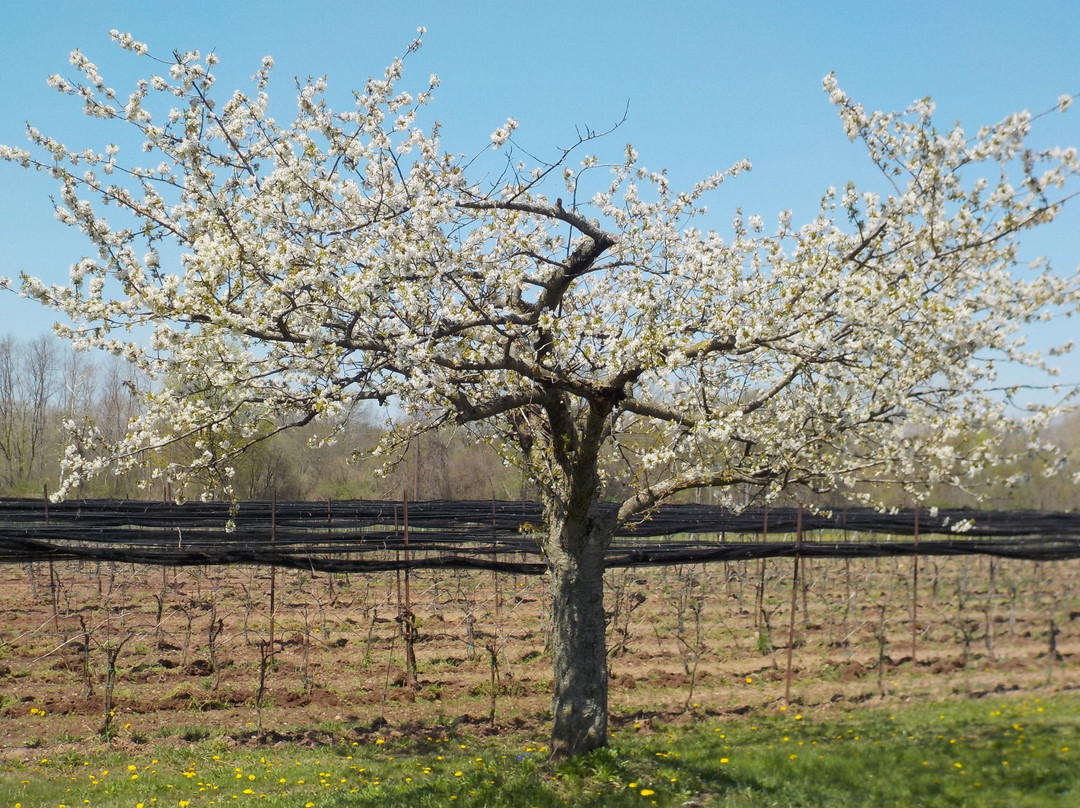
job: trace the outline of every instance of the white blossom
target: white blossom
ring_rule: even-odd
[[[506,123],[491,134],[491,140],[495,149],[497,149],[506,143],[512,133],[518,128],[518,122],[512,117],[507,119]]]

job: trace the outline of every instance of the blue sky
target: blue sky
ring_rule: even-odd
[[[67,55],[77,46],[99,65],[105,78],[124,94],[146,65],[108,42],[109,28],[130,32],[158,53],[197,49],[219,53],[219,90],[245,85],[266,53],[277,61],[271,95],[290,113],[292,76],[325,75],[342,98],[406,48],[421,24],[428,29],[423,49],[408,59],[405,84],[421,89],[431,71],[443,78],[431,112],[443,125],[443,143],[452,151],[473,152],[510,115],[521,123],[514,141],[541,157],[574,140],[576,126],[604,130],[628,112],[628,118],[608,143],[614,153],[630,141],[650,168],[669,168],[675,186],[687,184],[746,157],[755,169],[709,199],[715,227],[725,229],[736,206],[774,222],[778,210],[793,208],[796,222],[813,215],[824,188],[866,175],[866,162],[857,145],[849,144],[819,83],[833,69],[843,89],[869,107],[894,109],[926,95],[934,97],[943,125],[958,119],[971,131],[1016,110],[1049,108],[1062,93],[1080,93],[1080,3],[1070,0],[1051,2],[761,2],[488,2],[226,2],[56,2],[47,4],[0,0],[0,143],[23,145],[26,119],[69,145],[103,147],[111,136],[44,83],[50,73],[72,74]],[[0,275],[16,276],[20,269],[62,283],[69,265],[88,251],[81,237],[53,220],[48,179],[0,164]],[[1080,204],[1029,246],[1031,257],[1047,253],[1061,272],[1075,272],[1080,263]],[[8,292],[0,297],[0,332],[31,336],[48,331],[50,314]],[[1038,143],[1080,146],[1080,105],[1070,115],[1051,117]],[[1062,360],[1063,381],[1080,382],[1080,358]],[[1055,338],[1080,329],[1080,323],[1070,319],[1052,327]]]

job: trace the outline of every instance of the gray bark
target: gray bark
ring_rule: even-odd
[[[604,557],[610,539],[612,526],[596,518],[594,509],[590,507],[585,515],[573,514],[554,529],[548,540],[547,554],[552,581],[552,642],[554,689],[552,704],[553,722],[551,748],[553,757],[576,756],[607,744],[608,676],[605,638],[606,630],[603,594]]]

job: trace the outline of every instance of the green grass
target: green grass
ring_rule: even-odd
[[[27,808],[97,806],[203,808],[207,806],[298,807],[427,806],[653,806],[933,806],[1080,806],[1080,699],[1058,696],[1046,699],[983,699],[961,703],[909,706],[890,713],[864,709],[824,719],[791,711],[722,720],[704,718],[687,728],[629,727],[615,734],[611,747],[572,761],[549,764],[545,748],[511,736],[479,741],[464,735],[443,740],[342,742],[314,749],[292,746],[234,749],[224,737],[210,736],[178,748],[173,741],[133,757],[100,748],[90,753],[65,752],[57,759],[34,757],[30,763],[0,767],[0,808]]]

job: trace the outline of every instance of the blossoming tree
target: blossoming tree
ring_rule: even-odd
[[[1001,460],[994,440],[1006,397],[995,392],[998,363],[1042,364],[1023,348],[1023,325],[1078,306],[1077,279],[1018,264],[1018,236],[1056,218],[1080,167],[1075,149],[1030,150],[1024,143],[1036,117],[1024,112],[972,133],[935,127],[929,100],[897,113],[867,112],[826,77],[824,85],[849,138],[863,142],[881,177],[875,190],[827,189],[817,218],[797,227],[784,212],[775,225],[739,214],[727,235],[698,228],[705,195],[750,166],[743,162],[682,192],[643,166],[630,146],[614,164],[588,154],[593,133],[546,164],[507,163],[497,183],[470,178],[471,160],[443,148],[438,125],[421,126],[436,77],[417,95],[399,89],[401,59],[364,86],[347,112],[331,111],[321,79],[300,85],[296,117],[285,125],[271,117],[267,91],[272,62],[265,59],[249,94],[215,95],[213,54],[181,53],[159,60],[129,36],[113,32],[114,40],[158,71],[121,98],[80,51],[72,55],[76,78],[51,77],[56,89],[81,101],[87,115],[121,124],[143,142],[146,161],[122,159],[121,149],[75,150],[30,127],[30,150],[0,146],[3,159],[51,174],[61,186],[55,215],[83,232],[97,251],[73,264],[66,286],[23,276],[21,290],[67,318],[57,329],[80,347],[98,347],[129,357],[151,382],[126,437],[106,446],[81,426],[65,459],[65,486],[106,468],[132,470],[169,443],[192,440],[201,452],[154,472],[181,483],[227,467],[247,447],[282,429],[322,422],[327,441],[357,403],[378,400],[412,416],[394,439],[455,419],[499,443],[541,489],[546,520],[542,542],[553,584],[553,750],[577,754],[606,743],[607,680],[602,575],[612,533],[683,490],[708,487],[719,502],[738,505],[749,489],[768,499],[791,485],[864,496],[870,483],[899,483],[913,490],[966,479]],[[506,145],[516,125],[512,119],[494,133],[488,150]],[[597,507],[621,491],[616,510]],[[1034,407],[1033,417],[1050,417],[1053,407]]]

